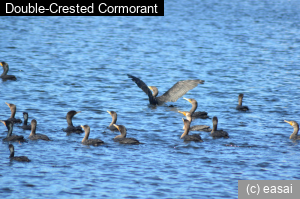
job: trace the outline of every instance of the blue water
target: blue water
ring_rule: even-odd
[[[0,142],[0,198],[7,198],[107,198],[237,198],[238,180],[300,180],[300,144],[288,138],[294,129],[282,120],[294,120],[299,122],[300,72],[300,2],[296,0],[251,0],[239,1],[211,0],[195,1],[165,1],[165,16],[159,17],[0,17],[0,60],[9,63],[10,73],[17,77],[17,81],[0,81],[0,119],[7,119],[11,113],[5,102],[17,104],[16,118],[22,118],[22,111],[29,112],[29,120],[36,119],[38,123],[37,133],[47,134],[53,142],[31,141],[22,144],[14,143],[16,156],[25,155],[32,159],[30,163],[10,162],[9,157],[8,143]],[[188,79],[204,79],[205,83],[188,92],[185,97],[197,99],[199,111],[207,111],[211,119],[193,121],[193,124],[212,125],[211,117],[219,117],[219,128],[226,130],[230,135],[230,139],[212,139],[207,132],[201,132],[203,143],[185,143],[180,138],[183,124],[178,110],[189,110],[192,106],[181,97],[177,102],[157,107],[150,106],[146,95],[125,74],[131,74],[140,78],[149,85],[157,86],[162,94],[178,81]],[[68,127],[64,116],[70,110],[83,111],[72,119],[75,125],[88,124],[91,128],[91,138],[101,138],[106,144],[98,147],[86,146],[80,143],[84,135],[75,134],[68,136],[60,129]],[[118,112],[118,123],[126,126],[129,137],[136,138],[146,144],[129,146],[116,143],[111,139],[119,133],[110,131],[106,128],[112,120],[107,110]],[[239,93],[244,93],[244,105],[250,106],[251,112],[239,112],[235,110]],[[14,132],[27,138],[30,132],[22,130],[15,125]],[[0,123],[1,139],[7,135],[6,127]]]

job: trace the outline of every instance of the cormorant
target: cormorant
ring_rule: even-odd
[[[221,137],[228,138],[229,138],[229,136],[227,132],[222,130],[217,130],[218,120],[218,119],[215,115],[213,118],[213,128],[210,135],[215,138]]]
[[[17,119],[15,118],[16,110],[16,105],[5,102],[7,104],[11,111],[11,115],[9,119],[8,120],[13,122],[14,123],[22,123],[22,120],[21,119]]]
[[[186,98],[182,98],[184,99],[191,103],[192,104],[192,108],[190,109],[189,113],[191,113],[192,117],[196,118],[200,118],[204,119],[208,118],[207,112],[200,112],[202,111],[195,112],[198,106],[198,104],[196,100],[191,98],[190,99]]]
[[[299,127],[298,123],[295,121],[287,121],[285,120],[283,121],[291,125],[294,129],[293,133],[290,135],[290,139],[297,140],[299,140],[300,138],[299,134],[298,136]]]
[[[111,116],[112,117],[112,121],[108,127],[109,129],[113,131],[118,130],[114,125],[115,123],[116,125],[117,117],[117,113],[114,111],[107,111]]]
[[[239,94],[238,99],[238,104],[236,108],[236,109],[241,111],[245,111],[249,110],[248,106],[242,106],[242,102],[244,94],[243,96],[243,94]]]
[[[3,72],[0,76],[0,78],[2,78],[4,80],[16,80],[16,77],[13,75],[7,75],[8,71],[9,71],[9,67],[7,63],[5,62],[0,62],[0,64],[3,68]]]
[[[126,127],[122,125],[118,125],[114,124],[114,126],[118,129],[121,134],[121,135],[116,136],[114,139],[114,141],[124,144],[140,144],[140,143],[137,139],[133,138],[126,138],[127,132],[126,128],[124,128]]]
[[[89,137],[90,131],[90,127],[87,125],[81,125],[81,126],[84,130],[85,131],[85,135],[83,139],[82,140],[82,144],[87,145],[99,146],[100,145],[105,143],[102,140],[98,139],[88,139]]]
[[[184,127],[185,131],[184,132],[181,136],[180,138],[185,140],[183,141],[188,141],[203,142],[203,140],[202,140],[200,135],[197,134],[189,135],[190,125],[190,121],[186,119],[183,119],[182,117],[182,119],[184,123]]]
[[[23,129],[26,130],[31,130],[31,125],[26,124],[28,123],[28,113],[27,112],[23,112],[23,116],[24,120],[23,126],[19,126]]]
[[[32,160],[28,159],[28,157],[24,156],[14,156],[14,146],[11,144],[9,144],[10,156],[8,157],[12,160],[14,160],[22,162],[29,162]]]
[[[24,138],[24,136],[12,135],[13,127],[13,122],[12,122],[8,120],[3,121],[1,120],[2,123],[6,126],[8,130],[7,137],[2,140],[5,141],[9,141],[7,142],[11,141],[22,142],[27,141]]]
[[[73,126],[72,120],[73,116],[81,112],[81,111],[76,112],[76,111],[73,110],[68,112],[66,117],[68,125],[69,126],[65,129],[62,130],[68,133],[82,133],[84,132],[81,127],[82,126],[76,126],[78,127]]]
[[[43,134],[36,134],[36,130],[37,122],[34,118],[31,122],[31,132],[29,136],[29,139],[33,140],[37,140],[39,139],[47,141],[50,141],[49,137]]]
[[[177,83],[161,96],[157,97],[158,93],[158,89],[156,87],[152,86],[147,86],[143,81],[136,77],[128,74],[128,77],[132,79],[137,85],[139,87],[148,95],[150,104],[155,105],[161,105],[167,102],[176,102],[176,101],[190,90],[194,88],[199,84],[203,84],[205,80],[190,80],[178,81]]]
[[[195,125],[190,127],[190,131],[200,131],[211,132],[212,130],[209,126],[205,125]],[[181,113],[186,116],[186,118],[191,124],[192,120],[192,117],[190,113],[190,112],[183,111],[179,111],[177,112]],[[184,127],[183,128],[184,130]]]

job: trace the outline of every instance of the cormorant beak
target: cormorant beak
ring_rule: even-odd
[[[112,112],[108,111],[107,112],[111,115],[111,113]]]
[[[2,63],[0,61],[0,65],[3,67]]]
[[[82,125],[81,126],[84,130],[84,126]]]
[[[5,103],[10,107],[10,104],[6,102]]]
[[[119,126],[115,124],[112,124],[118,129],[119,131]]]
[[[190,102],[191,102],[190,99],[186,98],[182,98],[184,99]]]
[[[152,86],[148,86],[148,88],[152,91],[153,91]]]
[[[291,125],[292,127],[292,122],[284,120],[284,122],[285,122]]]
[[[1,120],[1,121],[6,127],[6,122],[5,122]]]
[[[81,111],[78,111],[78,113],[77,111],[75,115],[79,113],[81,113]]]
[[[184,112],[181,111],[177,111],[180,113],[184,115],[185,116],[186,116],[186,112],[182,111]]]

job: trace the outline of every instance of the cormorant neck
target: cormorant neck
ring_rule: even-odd
[[[156,98],[158,94],[158,91],[153,91],[153,97],[155,97]]]
[[[244,98],[240,97],[239,96],[238,105],[242,106],[242,99]]]
[[[11,114],[10,118],[14,118],[16,113],[16,107],[12,107],[11,110]]]
[[[11,136],[12,134],[13,128],[13,124],[11,123],[12,124],[8,124],[7,127],[8,131],[7,136],[7,138]]]
[[[112,118],[112,122],[110,123],[109,127],[112,126],[114,125],[112,124],[116,124],[117,118],[113,116]]]
[[[192,115],[196,110],[198,105],[196,101],[195,103],[192,103],[192,107],[190,111],[189,111]]]
[[[14,156],[14,151],[11,151],[10,154],[9,158],[13,158]]]
[[[299,128],[299,126],[294,126],[294,132],[291,134],[290,139],[296,138],[298,134]]]
[[[24,125],[23,123],[24,126],[27,125],[28,119],[28,117],[24,117]]]
[[[6,75],[7,75],[9,69],[8,66],[4,66],[4,63],[3,65],[3,72],[0,77],[2,77]]]
[[[72,117],[74,116],[67,116],[66,120],[67,119],[68,126],[73,126],[72,121]]]
[[[118,138],[126,138],[127,133],[126,130],[122,130],[120,131],[121,135],[120,134]]]
[[[184,132],[181,136],[180,138],[182,138],[187,135],[188,135],[190,127],[190,122],[184,122],[184,127],[185,131]]]
[[[36,125],[31,125],[31,132],[30,136],[36,135]]]
[[[90,132],[90,129],[84,129],[85,131],[85,135],[83,139],[82,138],[82,142],[84,142],[88,140]]]
[[[217,131],[217,128],[218,122],[213,121],[213,126],[212,131]]]

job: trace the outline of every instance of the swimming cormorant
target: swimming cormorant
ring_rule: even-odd
[[[22,162],[29,162],[32,160],[28,159],[28,157],[24,156],[14,156],[14,146],[11,144],[9,144],[10,156],[8,157],[12,160],[14,160]]]
[[[186,98],[182,98],[186,100],[192,104],[192,108],[190,109],[189,113],[191,113],[192,117],[196,118],[200,118],[204,119],[208,118],[207,112],[200,112],[202,111],[195,112],[198,106],[198,104],[196,100],[191,98],[190,99]]]
[[[124,144],[140,144],[140,143],[137,139],[133,138],[126,138],[127,132],[126,128],[124,128],[126,127],[122,125],[118,125],[114,124],[114,126],[118,129],[121,134],[121,135],[116,136],[114,139],[114,141]]]
[[[211,126],[205,125],[195,125],[190,127],[190,131],[201,131],[210,132],[213,130],[209,127]],[[186,118],[191,124],[192,120],[192,117],[190,113],[185,111],[179,111],[177,112],[181,113],[186,116]],[[183,128],[184,130],[184,127]]]
[[[5,62],[0,62],[0,66],[1,65],[3,69],[3,73],[0,75],[0,79],[1,78],[4,80],[16,80],[16,77],[13,75],[7,75],[8,71],[9,71],[9,67],[7,63]]]
[[[81,112],[82,111],[75,112],[77,111],[71,110],[73,111],[69,111],[67,114],[66,118],[68,125],[69,126],[65,129],[62,130],[68,133],[82,133],[84,132],[82,128],[80,127],[82,126],[76,126],[78,127],[73,126],[72,120],[73,116]]]
[[[89,137],[90,131],[90,127],[87,125],[81,125],[81,126],[84,130],[85,131],[85,135],[83,139],[82,140],[82,144],[87,145],[99,146],[100,145],[105,143],[102,140],[98,139],[88,139]]]
[[[242,106],[242,102],[244,94],[243,96],[243,94],[239,94],[238,99],[238,104],[236,108],[236,109],[241,111],[245,111],[249,110],[248,106]]]
[[[23,112],[23,116],[24,120],[23,126],[19,126],[23,129],[26,130],[31,130],[31,125],[26,124],[28,123],[28,113],[27,112]]]
[[[294,129],[293,133],[290,135],[290,139],[297,140],[299,140],[300,138],[299,134],[298,136],[299,127],[298,123],[295,121],[287,121],[285,120],[283,121],[291,125]]]
[[[36,134],[36,130],[37,122],[34,118],[31,122],[31,132],[29,136],[29,139],[33,140],[37,140],[42,139],[40,140],[50,141],[49,137],[43,134]]]
[[[218,119],[215,115],[213,118],[213,128],[210,135],[215,138],[221,137],[228,138],[229,138],[229,136],[227,132],[222,130],[217,130],[218,120]]]
[[[17,119],[15,118],[16,110],[16,105],[5,102],[7,104],[11,111],[11,115],[9,119],[8,120],[13,122],[14,123],[22,123],[22,120],[21,119]]]
[[[190,121],[186,119],[183,119],[182,117],[182,119],[184,123],[184,127],[185,131],[184,132],[181,136],[180,138],[185,140],[183,141],[188,141],[203,142],[203,140],[202,140],[200,135],[197,134],[189,135],[190,125]]]
[[[3,141],[7,141],[7,142],[11,141],[22,142],[27,141],[23,138],[25,137],[21,135],[22,136],[16,135],[12,135],[13,127],[13,122],[12,122],[8,120],[3,121],[1,120],[2,123],[6,126],[8,130],[7,137],[3,139]]]

